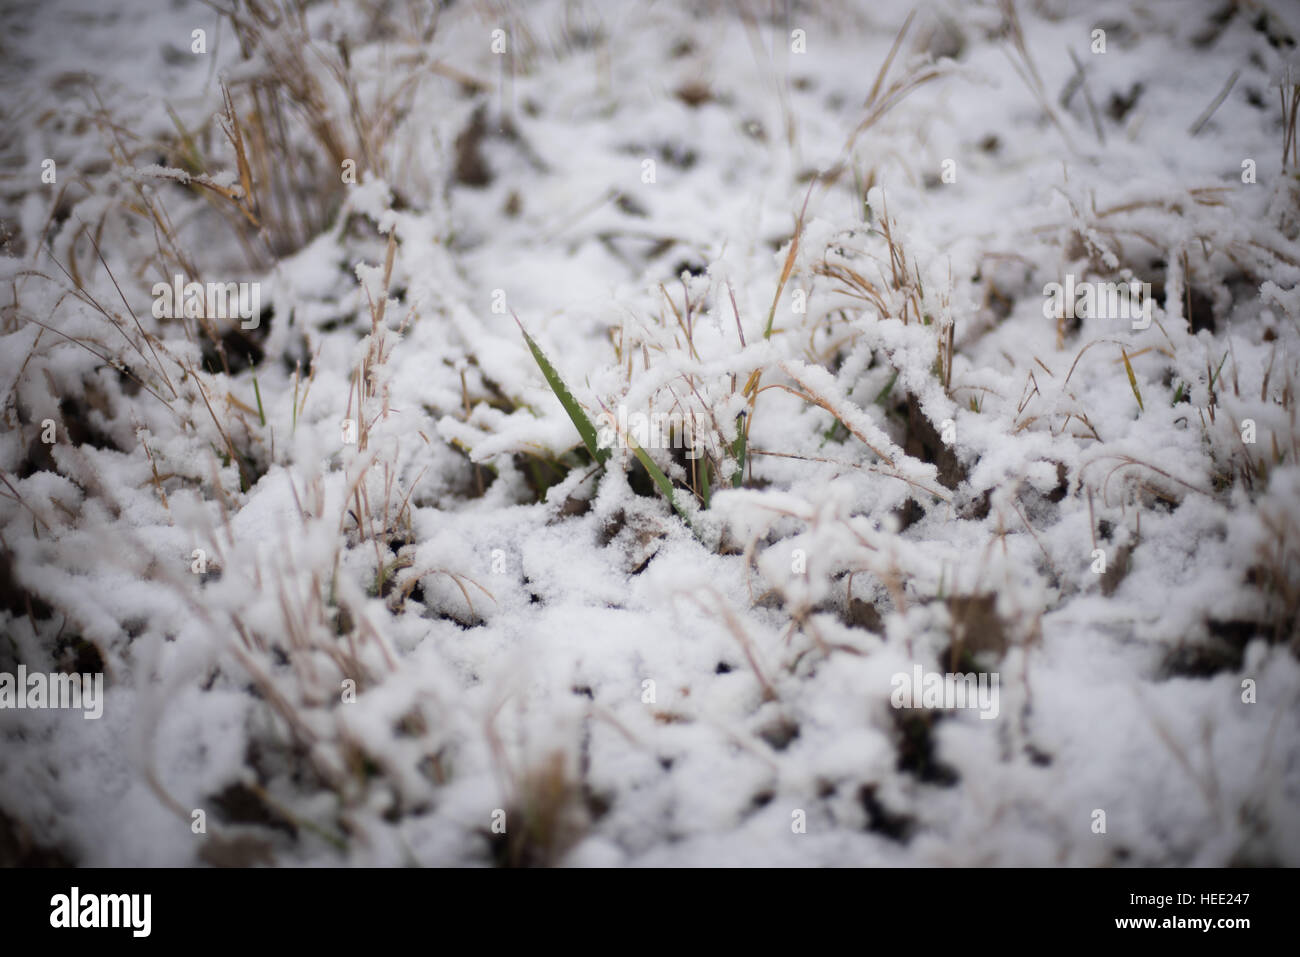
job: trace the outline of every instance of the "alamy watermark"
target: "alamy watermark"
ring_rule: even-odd
[[[72,674],[56,673],[47,674],[36,672],[29,674],[25,665],[18,665],[17,675],[0,671],[0,709],[82,709],[84,719],[92,720],[99,719],[103,713],[103,673]]]
[[[1129,320],[1133,330],[1144,330],[1150,326],[1152,319],[1152,297],[1150,284],[1136,281],[1121,283],[1112,282],[1076,281],[1073,274],[1066,274],[1064,283],[1050,282],[1043,287],[1044,302],[1043,313],[1047,319],[1074,318],[1091,318]]]
[[[152,313],[156,319],[180,318],[240,319],[242,330],[256,329],[260,323],[260,282],[201,283],[184,281],[183,275],[176,273],[172,283],[160,282],[154,284],[151,291],[154,298]]]
[[[891,679],[892,692],[890,701],[894,708],[958,709],[979,708],[981,719],[996,719],[999,713],[999,673],[971,673],[963,674],[927,672],[917,663],[911,673],[897,672]]]
[[[697,460],[705,454],[704,439],[710,433],[709,416],[700,412],[628,412],[626,406],[620,405],[616,414],[603,410],[596,418],[598,446],[603,449],[612,447],[629,448],[632,442],[644,449],[684,449],[687,460]]]
[[[72,886],[69,894],[57,894],[51,897],[50,926],[54,928],[128,928],[136,938],[148,937],[151,932],[151,893],[116,894],[82,894],[78,886]]]

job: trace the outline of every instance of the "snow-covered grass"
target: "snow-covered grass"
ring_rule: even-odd
[[[746,864],[1300,864],[1300,169],[1294,24],[1281,3],[933,3],[183,2],[46,0],[0,13],[5,141],[0,146],[0,415],[0,672],[105,672],[105,714],[0,708],[0,848],[16,860],[105,864],[742,865]],[[997,676],[996,708],[900,708],[896,691],[916,669]],[[159,306],[178,281],[257,291],[248,315]],[[1075,288],[1102,304],[1075,310]]]

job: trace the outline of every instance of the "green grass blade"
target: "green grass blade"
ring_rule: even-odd
[[[596,461],[603,464],[609,457],[610,451],[599,447],[595,427],[540,348],[523,327],[516,316],[516,320],[527,343],[548,384],[574,423],[588,450]],[[629,446],[645,468],[660,491],[674,509],[694,531],[690,518],[677,501],[671,481],[642,448],[628,435]]]
[[[602,464],[606,462],[610,454],[609,449],[601,449],[598,444],[597,431],[585,411],[572,394],[559,374],[536,343],[523,327],[516,316],[516,320],[531,352],[549,386],[576,427],[587,449],[595,461]]]
[[[254,369],[252,377],[255,393],[260,423],[264,427],[266,424],[259,384]]]
[[[1220,362],[1214,373],[1210,378],[1209,385],[1210,390],[1213,390],[1215,384],[1226,360],[1228,358],[1228,354],[1226,351],[1223,358]]]
[[[875,404],[884,406],[899,376],[899,371],[895,369],[890,379],[873,400]]]
[[[741,412],[738,422],[738,433],[733,448],[733,452],[739,467],[732,477],[732,488],[738,488],[742,486],[746,458],[745,413]]]
[[[672,482],[651,458],[629,434],[626,438],[629,447],[649,473],[656,485],[669,503],[674,509],[686,522],[688,526],[694,529],[689,516],[679,504],[675,496]]]

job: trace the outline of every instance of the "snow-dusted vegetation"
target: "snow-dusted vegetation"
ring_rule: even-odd
[[[1300,864],[1300,163],[1295,10],[1280,2],[685,2],[334,0],[47,0],[6,6],[0,21],[0,863],[489,865]],[[88,676],[80,708],[68,699],[72,675]]]

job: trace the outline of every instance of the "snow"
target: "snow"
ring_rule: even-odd
[[[1026,65],[996,4],[920,3],[878,93],[893,106],[861,130],[868,95],[913,4],[802,4],[746,22],[728,4],[530,2],[497,23],[472,4],[390,21],[353,3],[309,4],[302,37],[290,18],[244,58],[230,21],[200,2],[49,0],[0,12],[8,139],[0,148],[0,636],[0,672],[104,669],[105,715],[0,709],[0,811],[78,865],[199,866],[226,859],[287,865],[1300,865],[1300,423],[1300,180],[1282,160],[1278,88],[1299,23],[1237,15],[1215,28],[1212,4],[1019,4]],[[591,415],[679,413],[710,423],[711,502],[691,493],[692,462],[652,447],[691,523],[670,508],[627,448],[596,467],[518,330],[516,315]],[[356,181],[346,182],[306,111],[284,114],[292,154],[261,162],[248,86],[279,63],[306,63]],[[260,283],[261,323],[248,332],[152,317],[150,287],[181,272],[192,281]],[[957,657],[999,677],[997,717],[890,707],[894,676],[948,672]],[[1151,282],[1153,319],[1043,317],[1049,283]],[[258,232],[223,123],[225,80],[251,151]],[[740,412],[748,422],[742,488],[731,487]],[[1238,78],[1208,121],[1192,128],[1235,70]],[[932,66],[936,76],[904,93],[891,85]],[[244,859],[219,841],[240,835],[257,840]],[[511,56],[492,53],[496,28],[506,29]],[[208,53],[190,53],[192,30],[206,30]],[[193,170],[178,123],[206,166]]]

